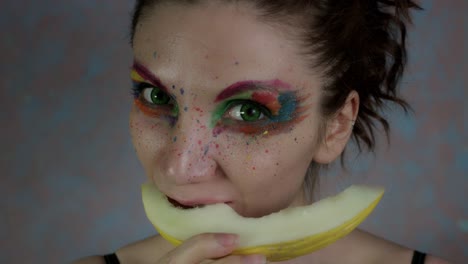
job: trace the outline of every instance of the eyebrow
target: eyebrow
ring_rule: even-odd
[[[144,80],[148,81],[152,84],[163,90],[165,91],[163,92],[168,92],[168,91],[167,87],[163,85],[159,78],[155,75],[147,68],[140,63],[136,61],[134,61],[132,68],[139,76],[137,77],[140,77]],[[133,80],[136,81],[142,81],[137,78]],[[134,77],[132,73],[132,75],[132,80]]]
[[[278,79],[274,79],[272,80],[262,81],[250,80],[237,82],[229,86],[222,91],[216,98],[215,103],[225,99],[246,91],[259,90],[263,90],[275,92],[279,92],[281,90],[291,90],[291,85],[285,82]]]

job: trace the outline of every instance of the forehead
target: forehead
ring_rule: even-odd
[[[250,5],[238,3],[234,4],[224,4],[217,1],[206,1],[201,5],[171,4],[158,5],[146,11],[146,15],[138,22],[134,40],[134,51],[136,59],[156,73],[162,80],[184,82],[188,85],[193,83],[204,84],[209,81],[219,80],[227,84],[237,81],[250,79],[265,80],[281,78],[288,79],[303,83],[309,79],[304,76],[311,76],[311,72],[305,65],[305,61],[300,55],[299,45],[286,36],[284,28],[267,24],[258,20],[254,10]]]

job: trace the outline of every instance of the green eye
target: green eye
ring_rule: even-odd
[[[146,88],[143,92],[143,96],[146,101],[152,104],[159,105],[165,105],[169,103],[171,99],[171,97],[161,89],[156,87],[152,87],[150,88]]]
[[[262,119],[265,117],[263,108],[254,103],[249,102],[245,102],[243,103],[235,106],[229,110],[229,114],[233,119],[238,120],[250,122],[254,122]]]

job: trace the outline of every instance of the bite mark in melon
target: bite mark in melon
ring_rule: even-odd
[[[192,236],[203,233],[233,233],[239,235],[239,246],[233,254],[264,254],[269,261],[283,261],[310,253],[326,246],[345,236],[358,226],[374,209],[382,197],[384,192],[383,188],[358,185],[352,185],[337,195],[323,199],[310,205],[290,208],[258,218],[246,218],[239,215],[230,207],[225,204],[216,204],[185,210],[174,206],[167,199],[154,185],[148,183],[142,185],[142,196],[145,210],[148,218],[160,235],[173,244],[178,245]]]

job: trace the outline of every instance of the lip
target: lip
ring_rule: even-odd
[[[232,203],[233,202],[227,201],[217,201],[213,199],[205,198],[207,199],[189,200],[183,200],[185,201],[178,200],[168,196],[166,196],[169,202],[175,206],[184,209],[191,209],[197,207],[202,207],[206,205],[222,203],[228,204],[228,205]]]

